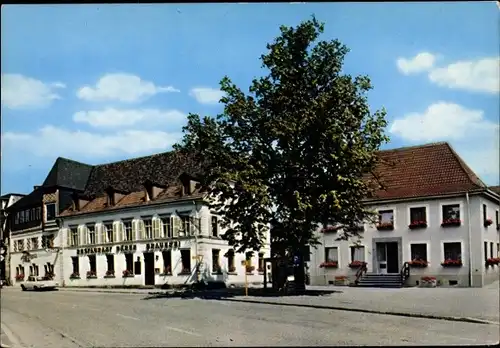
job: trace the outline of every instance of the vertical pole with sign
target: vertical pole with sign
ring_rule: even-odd
[[[241,263],[244,268],[245,280],[245,296],[248,296],[248,281],[247,274],[248,260],[245,260],[241,262]]]

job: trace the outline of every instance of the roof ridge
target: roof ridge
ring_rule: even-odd
[[[169,151],[166,151],[152,154],[148,155],[140,156],[126,159],[117,161],[104,163],[93,165],[93,167],[97,167],[126,162],[140,159],[145,158],[150,158],[156,156],[173,153],[175,151],[173,150]]]
[[[60,161],[58,160],[62,160],[66,161],[80,164],[92,167],[93,165],[85,163],[71,159],[65,157],[59,156],[58,158],[57,156],[56,162]]]
[[[382,150],[379,150],[379,152],[399,151],[403,150],[412,149],[416,149],[420,148],[437,146],[444,145],[449,145],[448,142],[444,141],[442,142],[435,142],[417,145],[405,146],[394,148]]]
[[[480,178],[465,162],[449,143],[446,143],[453,156],[454,156],[458,163],[460,167],[472,184],[481,188],[486,188],[488,187]],[[477,181],[478,181],[480,185],[478,185]]]

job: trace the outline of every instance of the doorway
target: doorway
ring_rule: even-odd
[[[398,242],[377,242],[376,244],[377,254],[377,260],[378,272],[382,274],[388,274],[399,273],[398,246]]]
[[[155,264],[154,259],[154,253],[150,252],[151,253],[144,253],[144,267],[145,281],[145,285],[155,285],[155,272],[154,268]]]

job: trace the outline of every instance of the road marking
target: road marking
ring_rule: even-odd
[[[23,348],[23,347],[19,341],[10,329],[2,322],[1,325],[2,330],[3,330],[7,337],[14,347],[19,348]],[[6,347],[6,345],[2,344],[2,347]]]
[[[166,326],[167,329],[178,332],[188,334],[194,336],[200,337],[202,336],[198,334],[193,332],[188,331],[173,327],[169,326]]]
[[[124,315],[117,313],[116,315],[124,318],[136,320],[140,320],[137,318],[133,317]]]

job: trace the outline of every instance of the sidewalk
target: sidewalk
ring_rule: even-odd
[[[280,296],[266,295],[260,288],[250,288],[248,297],[244,295],[244,289],[238,288],[195,292],[185,291],[150,289],[105,289],[61,288],[61,291],[77,291],[140,294],[150,297],[169,298],[196,298],[290,306],[300,306],[304,307],[354,311],[404,316],[421,317],[461,321],[490,323],[500,325],[499,302],[499,294],[498,287],[478,288],[413,288],[391,289],[340,287],[327,286],[327,287],[308,286],[308,294],[299,296]]]

